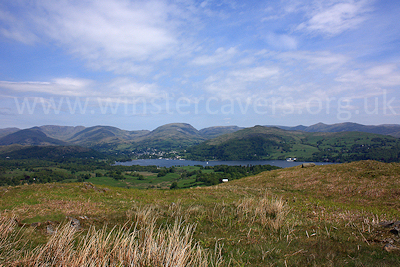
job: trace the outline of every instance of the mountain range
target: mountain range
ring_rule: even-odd
[[[353,144],[368,145],[370,149],[376,149],[380,146],[387,147],[383,144],[397,145],[400,140],[400,125],[382,125],[374,126],[351,123],[344,123],[329,125],[321,123],[309,126],[258,126],[247,128],[235,126],[222,126],[210,127],[198,130],[189,124],[183,123],[171,123],[159,127],[151,131],[147,130],[129,131],[109,126],[95,126],[91,127],[77,126],[64,126],[48,125],[24,129],[12,128],[0,129],[0,152],[18,150],[31,146],[79,146],[93,149],[100,152],[111,153],[127,153],[153,150],[164,151],[187,151],[193,159],[248,159],[283,158],[289,156],[298,157],[309,160],[317,155],[326,159],[342,154],[346,150],[354,150]],[[390,154],[392,159],[400,156]],[[328,151],[337,151],[332,154]]]
[[[378,134],[389,135],[400,138],[400,125],[396,124],[376,125],[378,126],[370,125],[365,125],[354,123],[348,122],[344,122],[346,123],[342,123],[334,124],[330,125],[322,123],[318,123],[310,126],[306,126],[300,125],[292,127],[288,126],[270,126],[273,127],[277,127],[281,129],[294,131],[315,132],[345,132],[354,131],[372,133]]]
[[[77,126],[62,126],[50,125],[35,127],[27,129],[10,128],[0,129],[0,146],[18,145],[29,146],[62,145],[75,145],[92,148],[104,152],[123,151],[152,149],[165,150],[177,149],[188,146],[195,145],[214,137],[224,134],[234,132],[242,128],[235,126],[222,126],[205,128],[199,131],[189,124],[181,123],[171,123],[159,127],[152,131],[147,130],[129,131],[109,126],[95,126],[91,127]]]

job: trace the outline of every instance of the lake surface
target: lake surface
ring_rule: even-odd
[[[225,165],[234,166],[262,165],[271,165],[280,167],[284,168],[296,166],[300,165],[305,162],[296,161],[292,162],[289,162],[285,160],[275,160],[245,161],[201,161],[183,160],[161,159],[138,159],[140,160],[135,160],[127,162],[116,162],[115,165],[131,166],[134,165],[146,166],[153,165],[161,167],[184,166],[192,166],[196,165],[207,166]],[[319,162],[312,162],[318,165],[327,165],[333,163]]]

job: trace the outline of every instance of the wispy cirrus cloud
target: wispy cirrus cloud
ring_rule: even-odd
[[[0,81],[0,88],[10,90],[16,92],[29,92],[37,94],[42,93],[54,95],[73,96],[87,96],[91,90],[94,83],[93,81],[86,79],[59,78],[58,78],[51,81],[45,82],[34,81],[18,82]]]
[[[156,84],[144,83],[137,82],[129,78],[117,78],[108,84],[106,92],[104,94],[116,97],[121,97],[128,98],[133,97],[152,98],[156,98],[165,93],[162,92]]]
[[[350,0],[344,1],[318,1],[309,6],[304,6],[308,20],[298,25],[296,29],[301,31],[302,30],[312,34],[321,34],[327,36],[334,36],[348,30],[354,29],[367,19],[367,15],[371,10],[371,1],[367,0],[360,0],[358,1]]]
[[[243,82],[255,82],[266,79],[270,78],[279,74],[279,68],[275,67],[253,67],[255,68],[251,68],[240,70],[238,70],[232,71],[228,73],[228,77],[232,78],[235,80]]]
[[[9,39],[12,39],[25,44],[32,44],[40,40],[27,26],[24,21],[20,19],[11,13],[6,11],[0,3],[0,22],[4,23],[0,28],[0,34]]]
[[[266,40],[268,44],[276,49],[285,50],[293,50],[297,49],[298,42],[295,37],[291,36],[287,34],[280,34],[272,33],[272,32],[268,34],[267,33]]]
[[[395,64],[386,64],[384,65],[379,65],[375,66],[362,70],[355,70],[347,72],[336,78],[337,81],[344,83],[350,84],[354,87],[362,87],[371,89],[382,88],[388,88],[396,86],[400,86],[400,68]]]
[[[180,32],[183,22],[190,12],[188,8],[184,6],[157,0],[147,1],[129,1],[125,0],[113,1],[100,0],[98,1],[33,1],[29,3],[16,2],[11,4],[12,8],[17,5],[23,15],[22,19],[3,11],[0,14],[0,19],[3,23],[0,32],[5,37],[26,43],[43,42],[55,42],[68,51],[86,60],[89,66],[122,73],[143,73],[137,63],[154,62],[168,58],[177,53],[185,44]],[[117,66],[121,64],[121,69]]]
[[[301,64],[305,68],[309,69],[313,69],[317,68],[324,72],[331,72],[341,67],[347,63],[351,58],[343,54],[333,53],[329,51],[295,51],[291,52],[286,52],[280,53],[275,55],[275,57],[280,59],[286,62],[291,65],[297,65]]]
[[[280,69],[272,66],[269,67],[263,66],[257,67],[249,67],[227,72],[221,72],[210,76],[204,80],[204,88],[207,93],[214,97],[228,98],[235,97],[245,98],[268,94],[272,87],[270,85],[276,80],[280,73]]]
[[[139,82],[129,78],[117,78],[107,83],[99,84],[92,80],[84,79],[62,78],[57,78],[50,81],[36,81],[18,82],[0,81],[0,88],[11,91],[11,95],[19,95],[21,92],[23,95],[38,96],[42,94],[63,97],[117,97],[130,98],[134,97],[153,98],[162,94],[157,85],[149,83]]]
[[[196,57],[192,60],[192,64],[197,65],[203,66],[212,65],[219,65],[224,64],[231,60],[234,56],[238,54],[237,48],[231,47],[227,49],[220,47],[211,55],[203,55]]]

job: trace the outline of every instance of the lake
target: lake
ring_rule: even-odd
[[[269,165],[276,166],[284,168],[296,166],[300,165],[306,162],[295,161],[291,162],[284,160],[268,160],[250,161],[252,160],[246,161],[201,161],[183,160],[161,159],[140,159],[126,162],[116,162],[115,165],[131,166],[133,165],[148,166],[153,165],[161,167],[184,166],[192,166],[196,165],[207,166],[226,165],[233,166],[261,165]],[[327,165],[333,163],[319,162],[312,162],[318,165]]]

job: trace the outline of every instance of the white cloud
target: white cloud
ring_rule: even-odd
[[[29,32],[24,32],[13,29],[12,28],[10,29],[1,28],[0,30],[0,34],[8,38],[17,40],[18,41],[27,44],[31,44],[37,41],[38,39],[35,35]]]
[[[199,65],[203,66],[210,65],[216,65],[225,63],[233,58],[238,52],[236,48],[232,47],[226,50],[225,48],[220,47],[215,51],[213,55],[205,55],[199,56],[193,59],[192,63],[195,65]]]
[[[250,98],[261,95],[271,95],[271,84],[274,84],[279,76],[280,72],[279,68],[275,67],[267,67],[263,66],[261,67],[246,68],[238,70],[226,72],[220,72],[205,79],[203,85],[205,91],[215,97],[232,99],[236,97],[243,99]]]
[[[126,1],[96,1],[90,4],[84,3],[72,6],[71,5],[57,6],[53,7],[48,5],[45,6],[51,14],[44,22],[38,21],[45,27],[49,36],[63,43],[67,43],[73,49],[77,52],[83,54],[85,57],[94,58],[102,57],[120,59],[118,58],[128,58],[139,61],[148,59],[150,56],[158,58],[162,58],[170,52],[165,51],[178,42],[177,37],[173,32],[172,26],[167,17],[168,13],[168,7],[161,2],[156,2],[152,1],[137,3],[130,3]]]
[[[365,71],[365,74],[369,76],[384,76],[391,75],[396,71],[397,67],[395,64],[388,64],[386,65],[381,65],[370,68]]]
[[[279,74],[279,69],[275,67],[255,67],[237,71],[232,71],[227,75],[230,77],[238,81],[245,82],[255,82],[275,76]]]
[[[32,44],[38,41],[39,39],[35,34],[25,27],[24,22],[17,18],[13,15],[3,10],[0,5],[0,21],[4,25],[0,25],[0,34],[6,37],[6,38],[13,39],[26,44]]]
[[[345,83],[351,84],[358,87],[365,87],[374,89],[376,88],[387,87],[400,86],[400,69],[394,64],[388,64],[386,65],[380,65],[369,68],[365,70],[356,70],[348,72],[338,77],[336,80],[340,82]]]
[[[285,0],[281,2],[284,2],[285,4],[283,8],[286,14],[287,13],[293,13],[298,11],[301,7],[303,5],[302,2],[295,0]]]
[[[207,6],[208,2],[209,1],[203,1],[200,5],[200,7],[204,8],[205,7]]]
[[[110,82],[100,85],[91,80],[83,79],[61,78],[56,78],[49,82],[34,82],[30,81],[26,82],[18,82],[0,81],[0,88],[10,90],[14,92],[13,94],[20,92],[25,95],[40,94],[46,94],[64,97],[117,97],[130,98],[135,97],[152,98],[160,96],[162,94],[159,90],[156,84],[143,83],[139,83],[128,78],[117,78]]]
[[[330,1],[318,2],[312,6],[309,7],[307,13],[309,20],[298,25],[297,30],[304,30],[311,33],[315,33],[330,36],[334,36],[348,30],[357,28],[367,17],[367,13],[371,10],[370,1],[366,0],[360,0],[358,1],[350,0],[344,1]]]
[[[0,88],[11,90],[18,92],[24,92],[43,93],[55,95],[68,96],[86,96],[91,94],[91,89],[94,82],[90,80],[84,79],[61,78],[57,78],[49,82],[38,82],[34,81],[22,82],[18,82],[0,81]]]
[[[281,59],[291,65],[297,65],[301,62],[306,62],[305,67],[313,69],[317,68],[324,72],[331,72],[341,67],[347,63],[350,59],[349,57],[341,54],[335,54],[331,52],[327,51],[295,51],[291,52],[285,52],[275,55],[276,58]]]
[[[280,50],[295,50],[297,47],[297,43],[298,43],[295,37],[285,34],[281,34],[269,33],[266,37],[267,43],[273,47]]]
[[[100,60],[92,61],[86,65],[92,69],[97,70],[103,70],[103,69],[107,71],[112,72],[118,75],[129,75],[133,74],[142,76],[146,76],[152,73],[155,69],[152,64],[143,63],[139,63],[133,62],[129,60],[124,60],[102,59]]]
[[[36,0],[29,4],[23,3],[18,7],[22,15],[19,19],[5,12],[0,12],[0,19],[3,23],[0,32],[3,36],[27,43],[32,43],[36,41],[45,42],[55,42],[68,51],[85,59],[92,66],[123,73],[131,72],[142,74],[137,65],[146,61],[151,62],[163,60],[177,54],[184,45],[180,27],[183,27],[183,22],[191,11],[184,5],[175,5],[162,0],[138,1],[119,0],[115,1],[104,0],[88,1],[62,1]],[[123,65],[120,70],[118,66],[119,62]],[[132,63],[132,67],[126,66]]]
[[[153,98],[160,97],[162,94],[158,88],[155,84],[148,84],[135,82],[128,78],[118,78],[109,84],[108,87],[110,89],[109,93],[106,93],[107,95],[115,97],[134,97]]]

